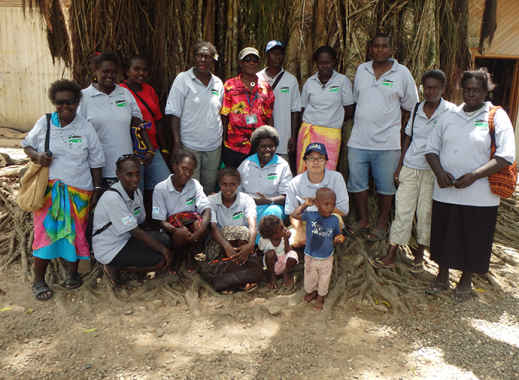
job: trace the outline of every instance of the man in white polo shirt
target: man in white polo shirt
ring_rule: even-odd
[[[393,197],[395,193],[394,174],[400,157],[402,125],[406,123],[410,112],[418,101],[418,96],[415,82],[409,70],[392,58],[393,52],[390,35],[377,34],[371,42],[370,50],[372,61],[361,64],[357,70],[354,83],[354,96],[356,104],[353,129],[348,144],[348,154],[349,170],[348,189],[353,195],[360,221],[352,227],[353,232],[369,232],[367,238],[371,241],[384,240],[387,236],[389,217]],[[376,225],[369,229],[368,210],[368,194],[370,169],[380,201],[379,214]]]
[[[257,76],[267,82],[271,87],[274,92],[275,98],[273,112],[274,126],[278,131],[280,138],[280,142],[277,151],[286,161],[290,163],[289,154],[295,153],[295,148],[301,108],[301,102],[298,82],[295,76],[283,69],[283,64],[285,53],[285,46],[281,41],[273,40],[268,42],[265,49],[267,62],[265,68],[256,74]]]
[[[223,129],[220,114],[224,91],[222,80],[211,73],[211,67],[217,56],[216,49],[211,43],[203,41],[194,45],[194,55],[195,65],[190,70],[180,73],[173,82],[164,112],[172,117],[170,122],[173,138],[173,154],[182,148],[192,153],[197,157],[198,164],[193,175],[202,185],[205,192],[209,194],[215,191],[217,172],[220,161]]]

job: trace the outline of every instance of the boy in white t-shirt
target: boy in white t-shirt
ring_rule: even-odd
[[[276,215],[267,215],[260,221],[259,230],[261,237],[258,243],[258,249],[264,253],[264,263],[267,267],[270,274],[270,287],[273,289],[277,288],[276,280],[276,276],[283,275],[284,285],[289,288],[293,288],[294,282],[292,268],[299,262],[297,253],[291,249],[289,242],[290,233],[281,220]]]

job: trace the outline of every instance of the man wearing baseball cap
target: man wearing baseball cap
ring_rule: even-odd
[[[295,76],[283,69],[283,64],[285,53],[285,46],[281,41],[273,40],[267,43],[265,51],[266,55],[266,67],[257,74],[259,78],[265,80],[271,87],[274,92],[275,98],[273,111],[274,125],[280,136],[280,142],[277,151],[284,159],[290,162],[289,155],[295,151],[301,106],[300,92],[298,82]]]
[[[240,74],[226,81],[224,85],[224,96],[221,112],[224,131],[222,154],[222,160],[226,167],[238,167],[243,160],[250,154],[251,143],[250,139],[253,131],[263,125],[271,125],[274,100],[274,94],[269,84],[256,75],[258,68],[260,56],[258,50],[252,47],[246,47],[239,52],[239,57]]]

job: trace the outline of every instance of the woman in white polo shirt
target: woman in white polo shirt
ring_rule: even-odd
[[[120,86],[115,83],[119,67],[119,59],[112,53],[102,53],[94,58],[95,70],[95,81],[88,87],[82,90],[82,97],[78,113],[93,125],[97,133],[105,154],[106,163],[102,173],[106,185],[109,186],[117,181],[115,161],[122,155],[133,153],[133,145],[130,130],[132,124],[140,124],[142,120],[142,114],[133,96],[127,89]],[[144,161],[150,162],[153,157],[149,155]]]
[[[427,292],[433,294],[449,289],[449,269],[462,270],[462,275],[454,293],[455,300],[464,300],[472,296],[471,281],[473,273],[484,274],[488,271],[500,197],[491,192],[488,180],[488,176],[498,171],[515,160],[515,144],[513,127],[504,109],[492,110],[494,106],[485,100],[488,93],[488,75],[481,71],[466,71],[461,80],[464,103],[455,111],[444,114],[429,138],[425,156],[436,177],[436,181],[433,196],[431,240],[431,257],[439,266],[439,273]],[[489,114],[495,112],[493,119],[495,128],[495,155],[491,158],[491,137],[489,131]]]
[[[145,231],[138,226],[145,221],[146,217],[142,194],[138,187],[140,180],[140,160],[133,154],[121,156],[116,162],[116,174],[119,181],[104,192],[95,208],[92,233],[92,246],[96,260],[103,264],[105,273],[114,287],[121,284],[120,271],[125,270],[136,272],[146,272],[159,270],[172,259],[172,254],[169,248],[168,236],[157,231],[151,232]]]
[[[285,214],[289,215],[308,198],[314,198],[317,190],[322,187],[326,187],[332,189],[336,195],[336,208],[333,212],[346,217],[349,211],[349,198],[345,182],[342,174],[336,171],[326,169],[326,165],[328,158],[328,154],[325,145],[320,143],[313,143],[307,146],[303,159],[305,161],[306,171],[298,175],[291,180],[288,187],[285,204]],[[290,218],[290,221],[295,230],[290,239],[291,246],[294,248],[300,248],[304,246],[306,241],[305,225],[300,221],[294,218]],[[317,210],[316,206],[312,206],[307,209],[312,212]]]
[[[342,129],[343,121],[351,118],[354,102],[351,82],[346,76],[335,71],[337,52],[329,46],[322,46],[313,53],[313,60],[317,67],[317,72],[306,81],[303,87],[301,95],[303,121],[298,133],[296,162],[298,175],[305,170],[303,157],[307,146],[311,143],[317,142],[325,145],[328,153],[328,158],[326,166],[328,169],[335,170],[337,166],[341,147]]]
[[[251,151],[254,153],[243,161],[238,168],[241,176],[241,189],[252,197],[256,203],[257,215],[257,225],[265,215],[274,215],[283,221],[285,218],[284,209],[286,194],[288,189],[288,185],[292,178],[292,174],[288,163],[280,156],[276,152],[279,142],[279,135],[276,129],[270,126],[261,126],[254,131],[251,136]]]

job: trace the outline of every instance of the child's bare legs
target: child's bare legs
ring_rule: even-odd
[[[324,303],[325,296],[323,296],[317,295],[316,299],[314,306],[315,309],[318,310],[322,310]]]
[[[305,291],[307,294],[304,299],[309,302],[315,298],[316,300],[314,307],[317,310],[322,310],[324,303],[325,296],[327,295],[333,267],[333,256],[323,259],[317,259],[306,255],[305,258]]]
[[[285,272],[284,270],[283,275],[284,284],[286,287],[291,288],[294,286],[294,276],[292,271],[293,267],[297,264],[297,261],[293,258],[288,258],[286,262]]]
[[[277,256],[274,250],[270,250],[266,252],[265,253],[265,261],[269,272],[270,278],[270,284],[269,284],[271,289],[275,289],[277,288],[275,271],[274,267],[277,260]]]

